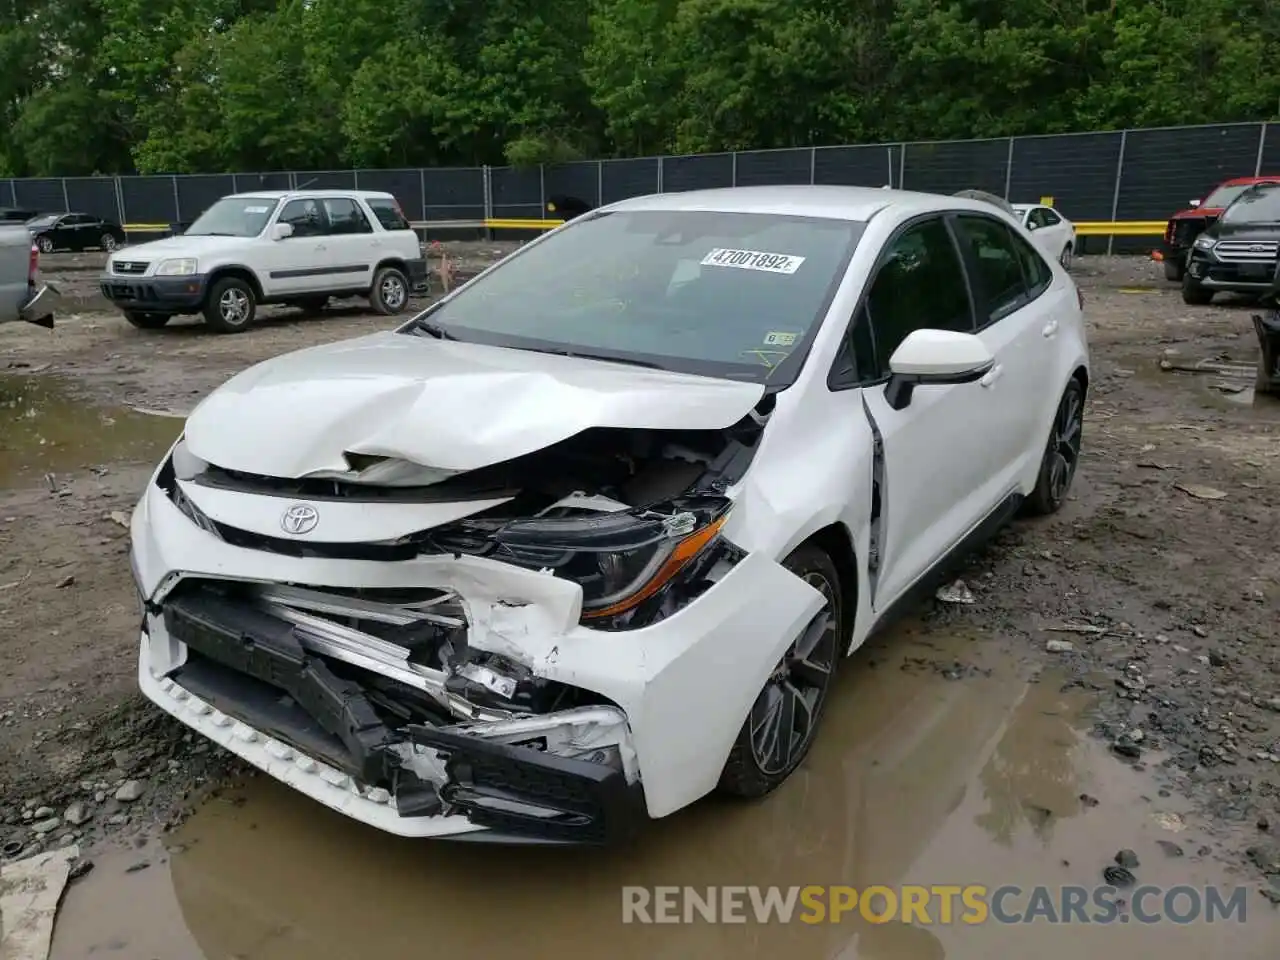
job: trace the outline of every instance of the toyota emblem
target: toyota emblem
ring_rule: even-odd
[[[317,526],[319,517],[318,512],[314,507],[306,504],[294,504],[285,511],[281,519],[281,526],[287,533],[295,535],[303,535],[309,533]]]

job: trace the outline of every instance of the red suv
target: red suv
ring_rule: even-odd
[[[1234,178],[1221,183],[1202,199],[1190,201],[1190,208],[1179,212],[1169,219],[1160,249],[1153,254],[1154,258],[1163,262],[1165,275],[1168,280],[1180,282],[1184,275],[1188,253],[1197,236],[1218,219],[1225,207],[1249,186],[1259,183],[1280,182],[1280,176]]]

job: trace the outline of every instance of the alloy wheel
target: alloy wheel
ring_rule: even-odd
[[[837,655],[838,628],[834,587],[823,573],[812,571],[804,574],[803,579],[821,593],[825,601],[824,605],[793,643],[767,682],[752,708],[750,716],[750,740],[753,759],[763,774],[772,775],[785,771],[807,749],[817,727],[817,719],[829,685]]]
[[[219,312],[225,323],[229,326],[238,326],[246,322],[249,316],[250,305],[248,297],[245,292],[233,287],[224,291],[219,300]]]
[[[383,280],[380,287],[380,292],[383,303],[391,310],[397,310],[404,304],[406,297],[405,286],[398,276],[388,275]]]
[[[1046,453],[1048,473],[1048,490],[1050,498],[1055,504],[1061,502],[1069,489],[1077,467],[1080,455],[1083,420],[1083,405],[1079,387],[1073,386],[1064,393],[1057,412]]]
[[[107,252],[112,252],[117,248],[117,243],[114,236],[105,233],[101,239],[101,248]]]

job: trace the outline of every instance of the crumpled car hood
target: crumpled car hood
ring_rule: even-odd
[[[531,453],[593,427],[656,429],[720,429],[746,416],[763,395],[763,385],[633,367],[625,365],[387,332],[290,353],[247,369],[210,394],[189,416],[184,434],[191,454],[221,467],[267,476],[296,478],[322,471],[347,471],[344,452],[399,458],[442,470],[467,471]]]

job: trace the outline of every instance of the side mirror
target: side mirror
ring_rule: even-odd
[[[1192,208],[1198,208],[1201,203],[1201,199],[1193,199],[1189,201],[1189,206]]]
[[[978,381],[994,367],[994,358],[979,336],[973,334],[934,329],[917,329],[906,337],[891,356],[889,363],[891,373],[885,389],[885,398],[892,409],[901,410],[909,406],[915,386],[964,384]]]
[[[293,228],[291,223],[277,223],[273,225],[271,235],[273,240],[281,240],[289,238],[293,235]]]
[[[1033,221],[1028,220],[1025,225],[1029,231],[1033,231],[1039,228],[1037,223]]]

